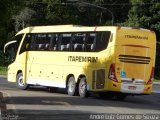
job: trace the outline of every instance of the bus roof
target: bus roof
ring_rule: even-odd
[[[80,32],[87,31],[91,32],[98,31],[112,31],[112,32],[117,30],[118,29],[133,29],[144,30],[149,32],[150,30],[139,28],[126,27],[114,26],[88,26],[72,25],[54,25],[50,26],[38,26],[28,27],[18,32],[17,35],[19,34],[26,33],[47,33],[62,32]]]
[[[115,30],[118,28],[115,26],[90,26],[92,27],[87,26],[71,25],[55,25],[53,26],[40,26],[28,27],[18,32],[17,35],[19,34],[26,33],[47,33],[62,32],[74,32],[89,31],[105,31],[109,30],[110,31]]]

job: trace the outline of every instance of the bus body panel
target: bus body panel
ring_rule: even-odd
[[[26,74],[27,76],[26,69],[27,69],[26,64],[26,53],[25,53],[21,55],[19,55],[17,56],[15,61],[11,64],[8,66],[8,81],[11,82],[16,82],[16,77],[18,73],[18,72],[22,71],[23,75],[23,79],[24,79],[26,83]]]
[[[27,72],[26,74],[27,67],[26,64],[27,66],[26,62],[27,58],[27,54],[26,53],[20,54],[19,53],[20,50],[24,40],[26,34],[24,33],[18,35],[21,35],[21,39],[19,39],[19,40],[17,48],[17,53],[15,53],[16,57],[15,55],[15,60],[11,62],[13,63],[9,64],[7,74],[7,78],[9,82],[16,82],[16,79],[18,72],[22,71],[23,73],[23,77],[25,83],[26,81]]]
[[[147,94],[151,93],[152,89],[152,84],[147,84],[150,78],[152,69],[154,68],[155,62],[155,49],[156,41],[155,34],[152,32],[147,30],[127,28],[117,27],[75,27],[68,25],[70,26],[62,26],[34,27],[30,27],[21,31],[16,35],[23,33],[64,33],[68,32],[72,33],[79,32],[87,32],[106,31],[110,31],[111,33],[109,40],[108,47],[101,51],[97,52],[92,52],[56,51],[47,51],[43,50],[39,51],[28,51],[20,53],[22,42],[20,45],[16,60],[9,66],[8,75],[8,81],[12,82],[16,82],[16,76],[18,71],[20,70],[24,73],[24,78],[27,84],[66,88],[66,83],[69,75],[73,75],[77,83],[79,82],[79,77],[85,76],[87,81],[87,91],[104,92],[109,92],[107,91],[115,92],[119,92],[131,94]],[[118,81],[114,81],[109,78],[110,70],[112,64],[116,65],[115,66],[115,76]],[[56,27],[58,29],[52,29]]]
[[[59,52],[57,55],[57,52],[51,51],[53,52],[38,52],[34,51],[32,52],[28,52],[28,56],[29,60],[27,64],[28,66],[28,77],[27,83],[30,84],[43,85],[47,86],[60,87],[65,88],[66,86],[67,75],[74,75],[76,81],[77,81],[79,76],[81,75],[85,75],[89,80],[91,75],[91,73],[90,72],[92,68],[93,67],[86,66],[84,65],[88,63],[82,62],[77,61],[79,60],[73,60],[72,62],[73,57],[71,60],[70,55],[68,52],[63,53]],[[79,57],[83,56],[87,56],[91,57],[94,55],[89,54],[89,55],[81,53],[78,54]],[[76,54],[74,53],[73,53],[71,54]],[[44,62],[45,60],[45,64]],[[41,57],[42,56],[44,57]]]

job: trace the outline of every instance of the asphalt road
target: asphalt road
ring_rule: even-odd
[[[56,92],[52,92],[47,89],[43,87],[29,88],[31,89],[25,90],[20,90],[16,88],[14,84],[8,83],[5,78],[0,77],[0,103],[1,113],[2,119],[8,119],[15,120],[13,119],[26,120],[75,120],[104,119],[115,119],[114,116],[120,115],[123,114],[139,115],[150,114],[160,114],[160,85],[154,85],[153,93],[151,95],[139,96],[129,96],[123,101],[103,99],[98,97],[98,95],[94,94],[91,97],[83,99],[76,96],[72,97],[67,95],[64,90],[61,89]],[[144,116],[138,116],[138,119],[143,119]],[[110,116],[108,118],[108,115],[115,115],[112,117]],[[122,118],[118,116],[120,119]],[[160,119],[160,115],[159,118],[157,119]],[[105,114],[105,118],[104,117]]]

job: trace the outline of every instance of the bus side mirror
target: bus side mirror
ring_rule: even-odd
[[[11,41],[5,44],[4,47],[4,55],[6,53],[9,47],[10,46],[18,41],[14,40],[12,41]]]
[[[5,44],[4,49],[4,54],[6,55],[7,59],[7,60],[9,63],[14,61],[15,59],[16,52],[15,54],[16,50],[15,52],[15,43],[18,41],[15,40],[13,41],[11,41]]]

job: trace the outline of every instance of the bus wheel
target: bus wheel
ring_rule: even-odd
[[[16,78],[16,84],[17,88],[24,90],[28,88],[28,84],[24,83],[23,76],[23,74],[21,73],[19,73]]]
[[[73,76],[69,78],[67,85],[67,91],[68,95],[73,96],[76,94],[76,85],[75,78]]]
[[[79,93],[80,97],[84,98],[89,96],[89,94],[87,90],[87,84],[86,79],[87,78],[83,77],[80,79],[79,86]]]

